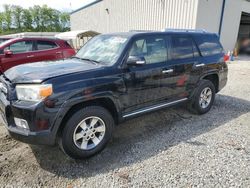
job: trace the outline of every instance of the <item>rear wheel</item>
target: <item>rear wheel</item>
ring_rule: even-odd
[[[215,89],[214,85],[211,81],[207,80],[201,80],[199,84],[198,88],[194,94],[188,106],[191,111],[197,114],[203,114],[208,112],[211,108],[214,102],[215,96]]]
[[[105,108],[98,106],[90,106],[76,112],[67,122],[63,130],[60,146],[65,153],[72,158],[81,159],[89,157],[96,154],[102,150],[108,142],[111,139],[114,125],[114,121],[111,115]]]

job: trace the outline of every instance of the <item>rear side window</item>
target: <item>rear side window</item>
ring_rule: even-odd
[[[58,46],[53,42],[51,41],[37,41],[37,50],[45,50],[55,48]]]
[[[195,56],[199,56],[199,53],[191,37],[181,36],[172,36],[171,44],[172,48],[171,49],[171,53],[172,59],[176,60],[177,59],[193,58]]]
[[[66,47],[71,48],[73,47],[66,41],[64,43]]]
[[[201,52],[202,56],[208,56],[223,53],[223,49],[221,45],[217,36],[213,35],[202,35],[198,36],[195,36],[195,39],[199,48]]]

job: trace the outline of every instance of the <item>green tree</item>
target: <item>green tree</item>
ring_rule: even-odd
[[[4,24],[8,32],[9,31],[11,30],[12,22],[12,15],[11,6],[9,5],[5,5],[3,6],[4,8],[4,15],[3,13],[4,17],[3,15],[4,20]]]
[[[35,5],[32,9],[31,7],[31,13],[33,21],[34,26],[34,30],[37,31],[39,31],[41,26],[41,7],[39,5]]]
[[[0,33],[4,32],[3,31],[3,30],[4,16],[2,12],[0,12]]]
[[[70,15],[66,12],[62,12],[60,15],[60,19],[61,31],[65,31],[70,30]]]
[[[25,31],[31,31],[33,30],[33,26],[32,23],[33,25],[33,20],[31,12],[31,9],[24,9],[23,12],[21,20],[22,18],[23,28]]]
[[[68,13],[66,12],[61,12],[55,9],[50,8],[46,5],[40,6],[36,5],[28,9],[25,9],[20,6],[8,5],[4,5],[3,8],[3,12],[0,12],[0,35],[3,34],[13,33],[18,32],[24,31],[24,32],[28,31],[47,32],[51,31],[52,32],[60,32],[69,30],[69,23],[70,17]]]
[[[23,19],[22,21],[23,15],[23,11],[24,11],[22,7],[20,6],[15,6],[17,5],[11,7],[13,16],[13,23],[18,32],[20,32],[22,29]]]

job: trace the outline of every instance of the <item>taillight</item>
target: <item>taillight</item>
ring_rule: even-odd
[[[224,56],[224,60],[225,62],[229,61],[230,57],[229,55],[225,54]]]

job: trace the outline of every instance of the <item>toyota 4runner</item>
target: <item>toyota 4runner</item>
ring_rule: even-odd
[[[97,36],[84,45],[73,58],[52,62],[43,62],[21,65],[11,68],[0,76],[0,107],[6,127],[11,136],[18,140],[32,144],[53,145],[57,143],[67,155],[73,158],[84,158],[89,157],[101,151],[111,138],[114,126],[127,119],[143,114],[185,102],[192,112],[199,114],[207,113],[213,104],[216,94],[226,85],[228,69],[224,59],[224,52],[217,35],[202,31],[174,30],[176,31],[152,32],[136,32],[105,34]]]

